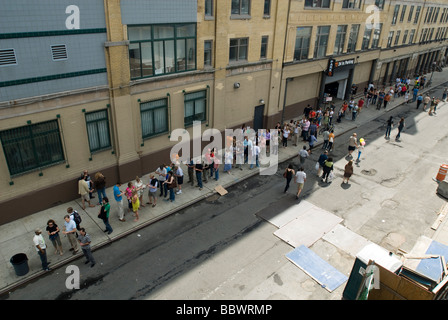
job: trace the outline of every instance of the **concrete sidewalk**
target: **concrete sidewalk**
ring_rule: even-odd
[[[47,220],[53,219],[62,231],[64,223],[63,218],[68,207],[72,207],[82,215],[82,225],[91,236],[93,250],[97,249],[123,237],[178,211],[217,193],[215,187],[220,186],[227,188],[250,177],[260,173],[258,168],[249,171],[249,165],[245,164],[242,170],[234,168],[228,173],[223,173],[223,166],[220,167],[219,182],[209,178],[202,190],[187,183],[188,179],[187,168],[182,165],[185,176],[181,194],[176,196],[175,202],[166,201],[162,198],[157,198],[157,206],[153,207],[147,205],[139,210],[139,221],[135,223],[131,212],[126,213],[126,222],[119,222],[117,212],[117,206],[113,196],[112,186],[105,191],[111,203],[110,223],[114,231],[109,235],[103,231],[105,227],[103,221],[97,217],[101,206],[87,207],[83,210],[79,199],[45,210],[7,224],[0,226],[0,293],[4,293],[18,286],[45,274],[41,267],[40,259],[33,244],[34,230],[41,227],[47,246],[47,255],[50,266],[53,270],[59,267],[66,265],[82,256],[82,251],[75,255],[69,250],[70,246],[67,238],[60,232],[64,252],[62,256],[54,254],[54,249],[45,231]],[[364,107],[355,121],[343,119],[341,123],[335,123],[335,144],[340,145],[337,137],[349,131],[355,132],[358,127],[386,113],[404,103],[404,98],[396,98],[391,101],[386,109],[376,110],[375,106]],[[13,266],[10,261],[11,257],[19,253],[25,253],[28,258],[29,272],[22,276],[17,276]],[[297,156],[299,150],[303,147],[303,142],[294,148],[290,141],[287,148],[283,148],[280,142],[278,160],[279,164]],[[441,72],[435,72],[432,79],[432,86],[419,91],[424,93],[446,82],[448,78],[448,67]],[[144,184],[148,183],[150,172],[142,177]],[[143,205],[149,200],[146,190],[143,197]],[[439,232],[448,232],[448,228],[442,225]],[[98,196],[95,191],[95,197],[91,202],[97,204]],[[318,146],[322,143],[322,136],[318,136]],[[127,182],[123,182],[121,190],[125,190]],[[97,261],[95,268],[100,266],[101,261]],[[341,102],[336,104],[336,114]],[[321,152],[318,147],[315,153]],[[432,74],[427,75],[428,80]],[[415,108],[415,102],[411,105]]]

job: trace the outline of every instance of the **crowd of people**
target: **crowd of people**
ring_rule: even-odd
[[[373,84],[366,86],[363,96],[356,102],[353,97],[343,102],[336,115],[335,105],[313,108],[309,105],[305,108],[302,118],[276,125],[272,132],[268,129],[256,132],[245,125],[241,126],[242,141],[232,137],[227,137],[224,150],[209,149],[201,159],[190,159],[186,164],[188,176],[187,183],[202,190],[204,184],[210,179],[219,180],[220,169],[229,174],[232,169],[243,170],[243,165],[248,165],[249,170],[260,166],[260,157],[271,153],[278,154],[279,145],[286,149],[290,143],[297,148],[301,142],[305,145],[298,151],[297,172],[291,162],[282,175],[286,179],[285,194],[293,180],[297,185],[296,200],[300,196],[307,178],[304,168],[306,159],[312,154],[316,144],[318,135],[321,134],[323,141],[320,155],[315,165],[315,169],[322,182],[330,183],[333,178],[334,161],[330,154],[334,149],[334,124],[348,118],[354,121],[363,108],[373,104],[377,109],[386,108],[390,100],[402,96],[408,104],[416,101],[416,110],[423,104],[423,111],[429,110],[428,114],[434,114],[441,100],[418,92],[426,85],[426,77],[419,77],[415,81],[412,89],[410,78],[396,79],[395,85],[388,90],[375,88]],[[148,183],[144,183],[140,177],[126,184],[123,190],[121,182],[116,182],[113,188],[113,194],[118,214],[118,221],[125,222],[125,213],[132,213],[135,222],[139,221],[139,210],[147,205],[155,208],[158,199],[163,197],[166,202],[174,202],[177,195],[181,195],[184,182],[184,173],[179,163],[174,156],[170,165],[161,164],[149,177]],[[49,238],[55,249],[55,254],[64,255],[60,233],[66,236],[73,254],[78,253],[81,247],[87,262],[93,267],[95,262],[90,249],[91,240],[85,229],[80,226],[82,219],[77,211],[69,206],[61,230],[53,219],[48,221],[46,230]],[[113,229],[109,221],[111,208],[106,192],[106,178],[101,172],[97,172],[92,180],[87,170],[84,170],[78,180],[78,187],[82,208],[99,206],[98,218],[104,221],[105,233],[111,234]],[[364,138],[359,140],[354,132],[349,138],[348,147],[347,163],[344,168],[343,183],[348,183],[353,173],[353,153],[357,150],[356,162],[360,162],[360,157],[365,145]],[[49,270],[46,254],[46,245],[41,229],[36,229],[34,240],[36,249],[41,259],[43,270]],[[392,116],[386,123],[385,139],[389,139],[394,123]],[[404,117],[398,121],[398,131],[395,140],[399,141],[401,133],[405,126]],[[442,102],[447,100],[448,88],[444,88]],[[97,206],[93,202],[95,190],[98,196]],[[148,201],[144,200],[146,190]],[[408,94],[412,91],[412,100]]]

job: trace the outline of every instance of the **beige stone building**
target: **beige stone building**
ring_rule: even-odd
[[[38,8],[27,6],[25,0],[13,2],[0,0],[0,5],[8,10],[0,11],[0,81],[0,140],[3,148],[0,154],[0,223],[8,222],[77,197],[77,180],[85,168],[93,175],[100,170],[106,177],[108,187],[119,181],[124,183],[154,170],[160,163],[169,163],[171,147],[178,142],[170,140],[173,130],[181,128],[192,136],[192,121],[201,121],[202,131],[212,128],[222,131],[245,124],[255,128],[272,128],[277,122],[300,116],[306,105],[319,106],[326,92],[336,99],[348,98],[353,83],[361,90],[371,81],[378,86],[389,86],[396,78],[428,72],[446,62],[448,5],[445,1],[345,0],[144,0],[74,0],[69,5],[53,0],[43,0]],[[22,24],[29,11],[37,18],[33,21]],[[329,75],[329,60],[336,64]]]

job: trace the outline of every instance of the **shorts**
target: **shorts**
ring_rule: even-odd
[[[177,183],[178,185],[182,185],[183,183],[183,176],[179,176],[178,178],[177,176]]]
[[[357,148],[354,146],[349,146],[348,149],[349,151],[353,151]]]
[[[304,183],[298,183],[298,189],[301,190],[303,189]]]
[[[81,195],[81,201],[85,200],[86,201],[90,201],[90,198],[89,193],[85,193],[87,194]]]

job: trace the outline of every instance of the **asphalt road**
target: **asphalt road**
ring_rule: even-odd
[[[343,286],[330,293],[285,258],[285,254],[294,248],[272,234],[277,228],[256,216],[260,210],[273,210],[279,212],[298,203],[294,197],[295,184],[286,195],[283,191],[285,182],[281,174],[288,163],[283,163],[275,176],[255,176],[228,189],[229,193],[224,196],[215,195],[107,246],[93,252],[97,265],[91,269],[81,258],[73,263],[80,269],[80,289],[67,289],[66,282],[70,275],[64,266],[54,270],[43,277],[14,290],[1,298],[11,300],[86,300],[109,299],[113,300],[170,299],[214,300],[218,299],[255,300],[280,299],[315,300],[341,299]],[[366,139],[367,145],[349,185],[342,185],[340,176],[346,162],[347,144],[351,131],[336,138],[334,151],[336,180],[330,184],[321,183],[314,173],[313,167],[320,153],[317,148],[305,167],[308,177],[302,198],[342,217],[344,226],[364,237],[391,250],[402,248],[410,250],[419,235],[431,235],[429,229],[443,200],[435,195],[431,175],[435,176],[440,162],[448,157],[447,145],[448,127],[445,120],[448,115],[448,108],[441,106],[435,117],[415,110],[415,104],[402,106],[356,129],[358,136]],[[352,256],[323,240],[319,240],[311,248],[344,274],[349,274],[354,260]],[[384,139],[385,123],[391,114],[397,122],[400,117],[406,117],[406,128],[399,142]]]

